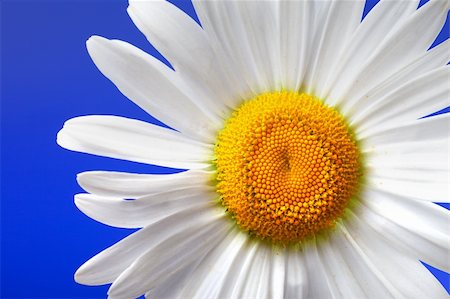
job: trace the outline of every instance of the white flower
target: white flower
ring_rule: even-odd
[[[76,205],[89,217],[111,226],[142,229],[100,253],[80,267],[75,276],[77,282],[89,285],[112,284],[108,294],[112,298],[133,298],[143,294],[155,298],[446,298],[446,292],[418,260],[450,272],[449,213],[431,201],[449,202],[449,113],[428,118],[422,117],[449,105],[449,40],[427,51],[444,23],[450,2],[432,0],[416,11],[418,1],[395,1],[381,0],[361,23],[364,2],[360,1],[203,1],[193,2],[202,27],[170,3],[161,1],[130,1],[128,12],[137,26],[174,67],[174,71],[153,57],[125,42],[93,36],[86,44],[96,65],[131,101],[175,130],[116,116],[86,116],[68,120],[58,135],[58,143],[68,149],[115,158],[188,170],[172,175],[135,174],[98,171],[81,173],[77,180],[88,193],[75,196]]]

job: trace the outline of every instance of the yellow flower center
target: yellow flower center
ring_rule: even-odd
[[[310,95],[291,92],[264,93],[241,105],[226,122],[224,128],[219,132],[215,148],[217,172],[217,190],[226,209],[242,229],[260,238],[284,245],[298,242],[309,236],[331,227],[342,215],[350,200],[357,190],[361,171],[358,147],[353,136],[341,115],[335,110],[325,105],[318,99]]]

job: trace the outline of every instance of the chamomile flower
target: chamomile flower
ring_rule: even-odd
[[[109,298],[133,298],[143,295],[152,298],[444,298],[448,295],[419,260],[449,272],[449,213],[432,201],[449,202],[449,114],[422,118],[449,105],[449,41],[428,50],[444,23],[450,5],[448,1],[432,0],[417,10],[418,1],[380,1],[361,22],[364,1],[195,1],[194,6],[202,26],[167,1],[130,1],[128,12],[136,25],[173,66],[173,70],[155,58],[127,43],[95,36],[87,41],[89,54],[102,73],[112,81],[125,96],[173,129],[118,116],[82,116],[67,121],[58,135],[58,143],[67,149],[120,159],[186,170],[180,173],[165,175],[94,171],[79,173],[78,182],[88,193],[75,195],[75,204],[89,217],[110,226],[141,229],[85,262],[75,274],[76,281],[88,285],[112,284],[108,292]]]

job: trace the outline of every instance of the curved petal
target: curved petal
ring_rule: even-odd
[[[233,84],[239,99],[248,98],[259,93],[271,90],[275,87],[273,84],[279,64],[279,56],[276,56],[278,43],[278,29],[276,15],[276,2],[270,1],[259,2],[245,1],[193,1],[194,6],[203,27],[206,32],[214,42],[218,51],[222,51],[227,59],[227,64],[230,76],[235,76]],[[267,41],[275,41],[274,46]]]
[[[180,294],[176,294],[180,298],[191,298],[204,299],[220,298],[219,295],[220,290],[225,282],[225,278],[228,274],[233,263],[238,256],[244,253],[246,249],[245,244],[248,237],[236,228],[215,248],[211,251],[199,267],[191,276]],[[166,287],[172,287],[168,283]],[[165,288],[162,285],[160,289]]]
[[[402,85],[383,96],[379,94],[379,98],[373,98],[368,101],[365,108],[352,117],[351,124],[355,125],[360,131],[381,124],[389,125],[390,122],[397,124],[410,120],[414,120],[437,111],[450,105],[450,86],[449,82],[450,74],[450,66],[447,65],[433,70]]]
[[[280,23],[280,28],[279,32],[280,36],[281,74],[282,78],[281,83],[283,89],[296,91],[300,89],[304,75],[307,69],[311,48],[309,46],[314,37],[314,26],[313,22],[314,10],[314,1],[279,1],[279,14],[278,18]]]
[[[322,243],[318,244],[318,240],[314,239],[309,241],[306,245],[304,249],[304,260],[307,266],[307,273],[309,285],[308,288],[308,294],[307,298],[339,298],[339,291],[334,281],[330,279],[327,267],[328,267],[320,257],[318,251],[318,247],[323,245]]]
[[[260,2],[256,1],[237,1],[239,16],[243,20],[241,29],[245,34],[247,38],[249,46],[262,80],[264,82],[263,89],[278,90],[281,88],[281,71],[280,58],[279,23],[277,1]]]
[[[115,227],[128,228],[140,228],[156,222],[170,215],[175,214],[185,209],[201,205],[207,207],[208,203],[211,203],[216,196],[213,191],[208,192],[207,188],[202,187],[192,187],[187,189],[171,191],[165,191],[133,200],[127,200],[120,198],[106,197],[90,194],[79,194],[75,196],[75,204],[81,211],[89,217],[104,224]]]
[[[212,155],[211,146],[190,140],[178,132],[140,121],[114,116],[84,116],[71,119],[65,123],[63,128],[58,132],[57,143],[61,146],[71,150],[120,159],[169,167],[191,169],[208,167],[208,161]]]
[[[219,293],[218,298],[241,298],[242,289],[245,287],[246,282],[246,278],[252,270],[251,265],[258,251],[258,242],[251,242],[250,240],[244,245],[245,250],[239,255],[235,258],[228,272],[222,285]]]
[[[367,294],[364,290],[366,286],[360,284],[355,275],[364,275],[360,273],[357,274],[353,273],[351,265],[347,264],[347,262],[341,255],[337,248],[336,242],[343,237],[334,231],[326,235],[327,240],[323,240],[317,247],[318,254],[321,260],[327,269],[325,274],[328,278],[336,287],[339,294],[337,298],[355,299],[362,298],[368,298]],[[375,293],[370,296],[376,297]]]
[[[450,215],[449,211],[435,204],[416,200],[374,189],[366,191],[363,197],[362,203],[364,207],[358,214],[362,221],[368,224],[385,237],[389,243],[395,245],[398,250],[407,252],[413,256],[445,271],[450,272],[450,260],[447,255],[450,250],[450,235],[448,232],[450,220]]]
[[[428,51],[425,52],[420,56],[400,70],[392,75],[387,77],[384,81],[367,91],[364,95],[345,99],[345,101],[341,107],[342,114],[350,116],[352,123],[354,118],[361,118],[359,114],[366,112],[371,103],[383,97],[399,87],[436,69],[446,65],[450,59],[450,40],[446,40],[437,46]],[[428,91],[428,88],[424,89]]]
[[[174,67],[177,73],[186,83],[186,88],[191,88],[198,97],[199,104],[206,107],[208,111],[211,111],[220,116],[228,114],[225,104],[225,98],[229,96],[230,87],[224,82],[226,78],[222,75],[221,59],[215,54],[203,29],[190,17],[168,1],[141,1],[131,0],[129,3],[128,12],[133,21],[149,40]]]
[[[199,101],[200,96],[194,93],[182,83],[178,75],[160,61],[128,43],[116,40],[109,40],[96,36],[90,38],[87,42],[87,47],[92,59],[101,72],[114,83],[123,94],[153,116],[159,119],[167,125],[191,137],[201,140],[212,140],[214,133],[221,125],[221,119],[207,110],[203,103]]]
[[[315,54],[310,57],[311,61],[305,80],[306,89],[308,93],[312,93],[320,97],[324,96],[323,89],[326,82],[334,67],[339,60],[343,50],[352,35],[360,23],[362,16],[364,5],[364,1],[358,0],[353,1],[330,1],[330,6],[324,19],[318,22],[319,26],[316,30],[315,34],[319,37],[317,48],[312,49],[311,53]]]
[[[270,298],[269,289],[270,271],[271,249],[265,244],[260,244],[251,265],[251,269],[247,274],[245,281],[245,285],[242,289],[242,294],[241,292],[240,298],[257,298],[266,299]]]
[[[450,148],[450,135],[445,138],[425,142],[421,141],[403,142],[377,146],[373,147],[370,151],[366,151],[367,155],[366,163],[367,171],[367,185],[396,194],[415,198],[427,201],[450,202],[450,163],[448,163]]]
[[[141,174],[105,171],[89,171],[78,174],[77,177],[78,184],[86,191],[90,193],[102,196],[118,197],[128,199],[133,199],[147,195],[159,193],[168,190],[180,190],[198,186],[208,186],[214,175],[213,171],[201,170],[189,170],[183,172],[172,174]]]
[[[447,183],[428,181],[421,181],[406,179],[387,178],[380,176],[374,176],[368,184],[372,188],[373,188],[392,193],[396,195],[400,195],[424,201],[437,202],[449,203],[450,201],[448,187]]]
[[[164,281],[173,275],[194,263],[199,259],[203,259],[210,250],[216,246],[226,235],[229,230],[229,223],[223,219],[218,219],[211,224],[188,228],[187,230],[174,235],[162,242],[158,244],[134,261],[113,283],[108,292],[109,296],[121,298],[133,298],[138,297],[153,289],[157,284]]]
[[[381,1],[377,3],[364,19],[358,28],[348,45],[344,50],[339,62],[336,66],[335,71],[331,74],[323,93],[328,96],[331,91],[340,85],[349,84],[351,80],[352,73],[360,69],[362,65],[389,33],[392,30],[404,22],[406,18],[410,16],[416,9],[419,1]],[[327,97],[326,101],[332,105],[340,104],[349,100],[348,98],[343,99]]]
[[[336,244],[339,248],[335,248],[340,251],[342,255],[353,269],[359,273],[363,273],[365,274],[356,276],[360,284],[365,284],[368,292],[373,291],[373,294],[382,294],[382,298],[401,298],[405,299],[399,291],[394,287],[393,283],[386,278],[373,260],[351,235],[343,224],[339,223],[336,228],[342,236]]]
[[[335,254],[341,258],[344,265],[346,265],[351,273],[353,284],[358,284],[362,289],[365,294],[359,298],[371,298],[375,299],[380,298],[402,298],[398,292],[393,287],[383,276],[381,272],[377,269],[375,264],[366,255],[341,225],[338,224],[332,234],[331,244],[332,254]],[[333,272],[338,273],[339,269],[334,269]]]
[[[400,123],[395,122],[381,123],[376,126],[363,130],[359,130],[356,127],[356,134],[363,143],[364,148],[369,149],[373,147],[381,146],[398,143],[418,141],[427,142],[443,140],[448,138],[450,127],[450,113],[446,113],[431,117]]]
[[[272,249],[272,252],[270,253],[271,259],[270,278],[269,291],[270,293],[269,297],[275,299],[281,299],[285,298],[285,292],[284,288],[286,277],[286,260],[287,250],[282,250]]]
[[[140,256],[153,248],[165,240],[179,234],[188,233],[201,227],[206,227],[216,222],[219,218],[223,216],[223,212],[217,212],[213,208],[195,207],[197,208],[188,209],[168,217],[146,227],[134,233],[117,243],[101,252],[89,260],[80,267],[75,274],[75,280],[79,283],[87,285],[99,285],[113,282],[116,278]]]
[[[383,19],[392,20],[387,17],[383,17],[378,25],[386,31],[372,29],[375,24],[369,24],[365,30],[363,24],[370,21],[371,12],[361,25],[360,33],[355,35],[355,39],[351,43],[353,47],[357,45],[359,39],[364,39],[364,45],[359,44],[363,47],[360,51],[367,56],[351,56],[348,61],[341,59],[341,67],[338,71],[338,79],[331,89],[329,95],[330,99],[343,102],[347,99],[360,96],[382,82],[389,76],[397,72],[427,51],[441,29],[445,21],[449,5],[448,1],[430,1],[409,16],[405,13],[400,13],[405,16],[397,26],[386,28]],[[366,38],[369,34],[368,29],[385,35],[371,35],[371,39]],[[347,54],[355,54],[349,48]],[[371,47],[373,42],[375,47]]]
[[[310,297],[308,297],[310,282],[307,273],[307,266],[302,252],[294,249],[287,249],[286,252],[286,268],[285,279],[284,294],[286,299],[306,299]]]
[[[393,298],[447,298],[447,294],[445,290],[433,276],[419,261],[415,256],[411,256],[407,251],[403,251],[396,248],[384,238],[387,233],[379,233],[374,230],[356,214],[351,214],[342,230],[347,232],[347,238],[352,239],[367,257],[375,266],[374,271],[381,273],[387,283],[394,288],[397,293]],[[366,269],[369,271],[373,269]]]

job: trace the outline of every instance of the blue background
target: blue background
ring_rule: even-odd
[[[1,225],[1,298],[104,298],[108,287],[89,287],[76,284],[73,280],[73,273],[85,261],[95,254],[128,235],[131,231],[103,226],[80,213],[73,203],[73,195],[82,191],[75,181],[75,174],[88,170],[114,170],[134,172],[170,172],[167,169],[71,152],[56,146],[56,135],[65,120],[79,115],[100,114],[120,115],[152,122],[156,121],[124,97],[96,68],[86,52],[85,41],[93,34],[125,40],[164,60],[133,25],[126,12],[127,3],[123,1],[1,1]],[[190,2],[180,1],[175,3],[196,19],[195,13]],[[435,271],[441,281],[449,289],[449,278],[447,274]],[[448,21],[435,44],[448,38]],[[366,7],[366,12],[377,2],[370,0]]]

